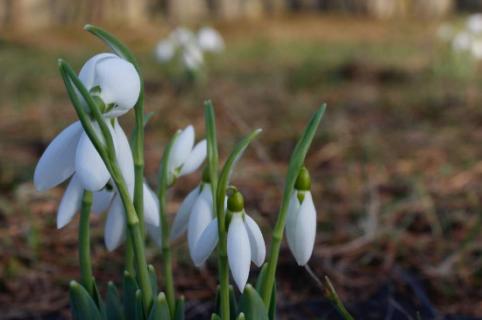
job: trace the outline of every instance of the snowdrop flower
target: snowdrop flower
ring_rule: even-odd
[[[189,125],[179,133],[177,138],[172,146],[169,158],[168,171],[170,175],[169,181],[173,181],[177,178],[191,173],[198,169],[206,157],[207,151],[207,143],[205,139],[194,145],[195,139],[195,132],[193,126]]]
[[[56,186],[70,177],[75,173],[83,188],[89,191],[98,191],[104,187],[110,179],[110,175],[105,165],[97,151],[82,127],[81,122],[77,121],[65,129],[51,142],[38,162],[34,175],[34,184],[39,191],[44,191]],[[87,61],[80,71],[79,77],[91,94],[102,100],[105,108],[103,116],[107,118],[116,117],[124,113],[134,106],[140,93],[140,80],[135,68],[129,63],[113,54],[105,53],[95,56]],[[113,121],[105,121],[111,133],[119,164],[126,170],[129,177],[134,175],[128,140],[118,122],[115,118]],[[104,143],[98,124],[93,121],[93,127],[102,143]]]
[[[194,71],[199,69],[202,65],[204,63],[204,59],[203,54],[201,50],[197,45],[193,44],[188,44],[184,46],[181,54],[181,58],[184,65],[187,69],[192,70]]]
[[[244,210],[244,201],[240,192],[236,191],[229,197],[227,205],[228,213],[232,215],[230,221],[227,236],[227,245],[228,261],[232,276],[237,286],[241,292],[243,291],[248,279],[251,261],[252,261],[259,267],[263,264],[266,254],[266,249],[264,239],[260,229],[256,223]],[[218,241],[218,232],[217,219],[213,219],[207,226],[194,245],[194,253],[192,257],[196,266],[202,266],[216,246]]]
[[[470,34],[466,32],[459,32],[454,38],[452,44],[453,49],[456,51],[462,51],[469,50],[471,46],[472,40],[472,38]]]
[[[172,241],[178,239],[187,229],[188,247],[192,258],[194,254],[195,245],[201,234],[214,218],[213,200],[212,197],[211,184],[204,180],[200,185],[190,192],[182,203],[175,217],[171,230],[170,238]]]
[[[316,232],[316,211],[310,190],[311,182],[307,168],[302,168],[297,179],[293,193],[291,196],[286,224],[286,236],[289,247],[297,262],[301,266],[306,265],[312,254],[313,250]]]
[[[155,55],[159,62],[164,63],[165,63],[171,60],[175,56],[176,52],[176,46],[174,42],[170,39],[165,39],[167,40],[163,40],[158,43],[155,49]]]
[[[200,47],[203,51],[212,52],[220,52],[224,50],[224,42],[222,37],[219,32],[214,29],[210,27],[204,27],[199,30],[197,36],[197,40]]]
[[[178,27],[172,31],[170,35],[170,39],[171,39],[180,45],[187,45],[195,43],[196,39],[195,34],[187,28],[183,27]]]
[[[102,53],[94,56],[85,63],[79,74],[79,78],[92,95],[97,96],[102,100],[105,109],[102,110],[106,118],[118,117],[127,112],[134,106],[138,99],[140,92],[140,77],[134,66],[129,62],[112,53]]]
[[[473,33],[481,33],[482,31],[482,14],[473,14],[469,16],[467,20],[466,25],[467,30]]]

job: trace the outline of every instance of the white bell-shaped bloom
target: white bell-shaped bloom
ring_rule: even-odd
[[[467,30],[471,32],[472,33],[481,33],[482,31],[482,14],[472,14],[467,18],[466,25]]]
[[[469,50],[471,46],[472,42],[472,36],[467,32],[459,32],[454,38],[452,42],[452,46],[454,50],[458,52],[463,51]]]
[[[203,27],[198,31],[197,38],[198,43],[200,47],[203,51],[212,52],[220,52],[224,50],[224,41],[222,37],[219,32],[214,29],[210,27]]]
[[[295,189],[292,194],[290,200],[286,225],[286,236],[289,247],[297,262],[301,266],[306,265],[312,254],[314,246],[316,231],[316,211],[310,191],[299,191]]]
[[[194,145],[195,139],[195,134],[193,126],[189,125],[183,130],[179,134],[171,148],[169,159],[168,168],[169,175],[174,179],[178,177],[192,173],[200,167],[206,157],[207,151],[207,143],[205,139]]]
[[[196,42],[196,37],[194,33],[190,30],[188,28],[182,27],[177,27],[171,32],[169,37],[178,44],[181,45],[188,45]]]
[[[161,40],[157,45],[155,49],[155,55],[159,62],[164,63],[168,62],[169,61],[173,58],[176,53],[177,48],[175,42],[171,39],[167,39],[165,40]]]
[[[141,84],[139,75],[133,64],[112,53],[102,53],[96,55],[87,61],[82,68],[79,74],[79,78],[87,89],[100,97],[106,107],[104,117],[117,117],[129,111],[136,103],[139,97]]]
[[[187,229],[189,249],[192,257],[194,250],[194,245],[203,231],[214,218],[214,211],[211,186],[209,183],[203,183],[192,191],[191,191],[182,203],[177,213],[172,226],[170,235],[170,239],[174,240],[180,237]]]
[[[241,293],[244,289],[249,275],[251,260],[259,267],[263,264],[266,256],[266,248],[264,239],[260,229],[256,222],[249,216],[243,211],[233,213],[228,229],[227,240],[228,260],[232,276]],[[218,241],[218,234],[217,219],[213,219],[208,225],[195,243],[192,257],[196,266],[201,266],[211,254],[216,246]]]
[[[182,53],[181,51],[181,58],[183,63],[186,68],[193,71],[197,70],[203,65],[204,61],[204,59],[202,51],[196,44],[188,44],[183,47]]]

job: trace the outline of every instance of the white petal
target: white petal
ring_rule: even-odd
[[[81,135],[75,156],[75,166],[76,172],[84,188],[90,191],[97,191],[103,188],[110,178],[110,175],[102,159],[92,143],[85,132]],[[100,140],[103,141],[103,137],[98,127],[95,123],[93,126]],[[114,136],[114,134],[110,133]]]
[[[197,199],[200,191],[200,187],[198,186],[189,193],[183,201],[176,215],[173,223],[171,228],[170,239],[174,240],[178,238],[186,231],[192,207],[194,203]]]
[[[292,252],[294,251],[295,243],[296,226],[298,213],[299,213],[300,204],[297,195],[298,191],[294,190],[290,198],[285,229],[286,233],[286,237],[289,247]]]
[[[157,45],[155,49],[155,54],[157,59],[161,62],[166,62],[172,59],[174,56],[176,48],[174,43],[171,39],[167,39],[167,40],[160,41]]]
[[[184,129],[178,136],[173,145],[171,149],[168,166],[169,168],[169,172],[172,172],[182,165],[187,159],[193,147],[194,143],[195,135],[193,126],[190,125]]]
[[[125,218],[124,209],[122,203],[118,195],[116,196],[113,201],[111,208],[109,210],[105,227],[105,243],[108,250],[111,251],[115,250],[124,240],[125,230],[126,225]]]
[[[264,239],[261,231],[259,227],[255,221],[250,217],[246,213],[244,222],[245,224],[249,239],[250,246],[251,252],[251,258],[254,263],[259,267],[263,264],[266,254],[266,248]]]
[[[249,242],[249,237],[244,224],[241,214],[234,214],[228,229],[227,241],[228,259],[229,264],[233,278],[240,291],[243,292],[245,286],[248,279],[251,260],[251,252]]]
[[[114,192],[113,191],[109,191],[104,189],[104,190],[99,191],[93,193],[93,201],[91,211],[95,214],[99,214],[104,212],[108,209],[112,202],[112,200],[114,196]]]
[[[296,231],[293,252],[298,265],[302,266],[306,264],[312,255],[316,232],[316,210],[310,192],[306,192],[296,220]]]
[[[208,27],[203,27],[198,33],[198,43],[202,50],[212,52],[219,52],[224,50],[224,42],[222,36],[217,31],[212,28]]]
[[[135,180],[134,165],[132,153],[127,136],[120,125],[116,119],[114,127],[115,136],[116,154],[117,162],[127,186],[131,198],[133,198],[134,188],[135,184]]]
[[[112,53],[102,53],[96,55],[92,57],[85,63],[81,69],[79,74],[79,78],[85,87],[89,90],[97,84],[95,84],[96,70],[96,66],[98,62],[107,58],[117,58],[119,57]]]
[[[152,190],[148,187],[145,182],[143,185],[143,192],[144,214],[144,219],[146,224],[152,225],[158,227],[160,223],[158,198],[157,197]]]
[[[159,248],[162,247],[162,231],[160,227],[161,226],[155,226],[150,224],[146,224],[146,229],[148,234],[151,239]]]
[[[209,224],[201,235],[197,243],[196,244],[194,252],[193,259],[194,264],[198,267],[202,266],[206,260],[211,254],[216,246],[218,242],[218,228],[217,219],[213,219]]]
[[[62,228],[71,221],[77,211],[80,209],[84,190],[75,174],[71,180],[64,194],[59,206],[57,216],[57,227],[58,229]]]
[[[179,44],[184,46],[185,45],[191,44],[195,42],[195,36],[193,32],[188,29],[184,27],[177,27],[176,29],[171,32],[170,37],[171,39]]]
[[[183,51],[181,57],[184,64],[187,69],[192,70],[196,70],[201,67],[204,61],[203,55],[201,50],[198,46],[193,44],[194,45],[186,45],[183,47]]]
[[[187,159],[184,163],[181,170],[180,176],[186,175],[191,173],[198,169],[205,159],[207,154],[207,143],[205,139],[196,144],[195,146],[192,150]]]
[[[203,198],[208,202],[211,207],[213,206],[213,201],[211,184],[209,183],[203,183],[202,185],[202,189],[200,194],[199,197]]]
[[[204,231],[213,218],[212,213],[212,207],[203,197],[199,197],[193,205],[191,213],[188,224],[188,242],[190,254],[193,259],[196,245],[201,235]]]
[[[79,120],[66,128],[59,134],[54,139],[49,145],[42,155],[35,169],[34,178],[34,183],[37,190],[42,191],[52,188],[65,180],[72,175],[75,169],[75,151],[76,151],[80,136],[83,130]]]
[[[129,111],[136,103],[139,97],[140,91],[140,78],[133,64],[121,58],[114,58],[104,59],[98,62],[96,66],[96,73],[95,84],[100,86],[101,90],[100,96],[106,105],[113,103],[115,104],[114,109],[104,115],[108,117],[117,117]]]

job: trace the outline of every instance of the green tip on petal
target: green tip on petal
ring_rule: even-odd
[[[232,212],[239,212],[243,210],[244,208],[244,199],[242,195],[239,191],[235,190],[230,196],[229,194],[227,205],[228,210]]]
[[[311,188],[311,180],[310,175],[308,169],[304,166],[301,168],[295,183],[295,189],[299,190],[300,191],[309,191]]]
[[[206,183],[210,183],[211,181],[210,177],[209,170],[208,166],[206,165],[203,170],[202,175],[202,182]]]

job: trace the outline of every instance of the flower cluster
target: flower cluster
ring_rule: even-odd
[[[197,71],[204,65],[204,53],[218,53],[224,51],[224,42],[222,36],[214,29],[210,27],[204,27],[199,30],[197,34],[184,27],[175,28],[166,39],[160,41],[155,48],[155,56],[160,63],[179,63],[186,69],[192,71]]]
[[[79,235],[80,284],[74,281],[69,285],[73,319],[132,319],[147,320],[184,319],[184,300],[176,297],[171,256],[171,243],[186,233],[190,256],[195,266],[202,267],[217,247],[219,282],[219,306],[211,319],[255,319],[274,320],[276,307],[276,271],[283,233],[285,232],[289,248],[300,266],[306,266],[313,252],[316,232],[316,211],[311,192],[311,181],[308,169],[303,166],[305,158],[325,109],[321,107],[313,116],[296,146],[290,161],[282,201],[273,231],[268,259],[266,245],[261,229],[245,208],[243,195],[230,181],[235,167],[245,150],[262,130],[256,129],[238,142],[220,168],[214,109],[210,101],[205,104],[206,138],[196,143],[195,131],[192,124],[178,131],[167,145],[161,162],[157,194],[145,183],[143,173],[144,117],[142,83],[138,72],[140,68],[132,53],[117,39],[102,29],[89,25],[85,28],[107,43],[115,53],[98,54],[86,62],[78,75],[68,64],[59,59],[59,68],[70,98],[79,118],[55,137],[41,156],[34,173],[34,184],[39,191],[48,190],[70,179],[57,211],[57,228],[64,228],[80,210]],[[97,214],[107,212],[105,227],[105,243],[108,250],[114,250],[127,238],[122,300],[114,284],[109,283],[106,303],[102,300],[94,279],[90,255],[89,212]],[[201,50],[216,51],[223,48],[222,38],[213,30],[204,28],[196,36],[184,29],[176,29],[169,39],[159,45],[158,55],[167,58],[179,54],[188,68],[195,68],[202,60]],[[182,177],[198,170],[207,158],[201,181],[184,199],[171,225],[169,221],[167,201],[169,191]],[[159,294],[155,268],[146,262],[144,226],[150,236],[162,248],[162,264],[164,291]],[[135,108],[136,126],[133,134],[132,147],[117,118]],[[252,262],[261,269],[255,287],[248,284]],[[235,295],[230,294],[229,271],[241,294],[238,305]],[[335,301],[335,307],[340,308],[341,302]]]
[[[465,22],[461,28],[452,25],[446,24],[441,25],[438,30],[438,37],[444,41],[448,42],[455,53],[467,53],[475,59],[480,61],[482,58],[482,14],[473,14],[468,16]]]

